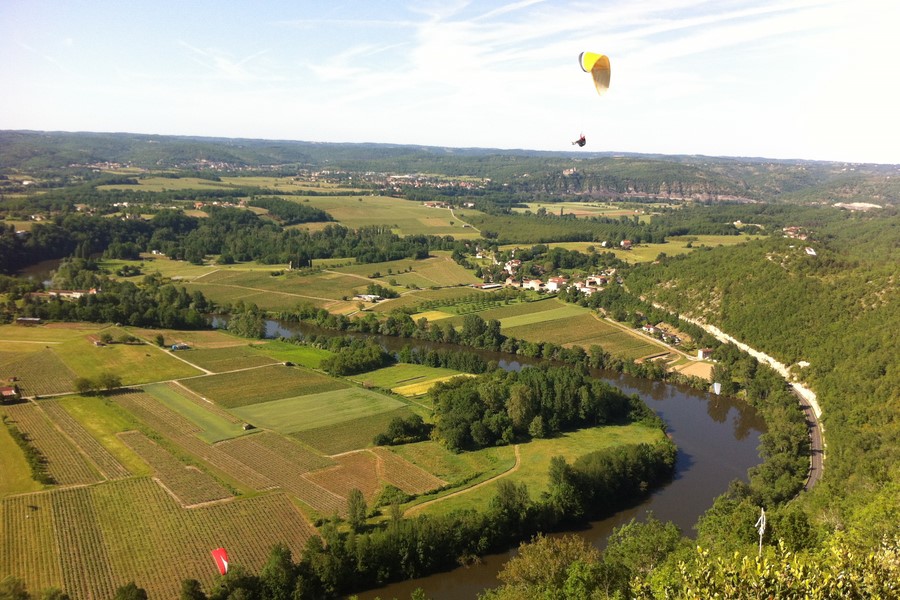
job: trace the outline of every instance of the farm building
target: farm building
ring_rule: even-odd
[[[19,398],[19,391],[17,386],[2,386],[0,389],[0,402],[4,403],[8,402],[13,401]]]

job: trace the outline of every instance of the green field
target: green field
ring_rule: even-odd
[[[490,292],[475,289],[468,286],[437,289],[425,289],[412,291],[403,293],[399,298],[386,300],[366,309],[375,312],[389,312],[395,309],[402,308],[415,307],[427,301],[446,301],[451,302],[457,299],[465,298],[474,293],[487,294]]]
[[[207,398],[226,408],[233,408],[265,403],[281,399],[341,389],[348,387],[345,382],[311,371],[294,367],[288,367],[277,365],[216,375],[184,379],[181,383],[202,397]]]
[[[460,372],[450,369],[403,363],[399,363],[384,368],[350,377],[361,384],[387,389],[393,389],[399,387],[403,387],[413,384],[425,384],[461,374]]]
[[[354,229],[366,226],[390,226],[393,232],[403,236],[423,234],[430,235],[450,235],[458,239],[474,239],[479,237],[478,232],[471,228],[464,228],[460,219],[453,217],[448,209],[429,208],[418,202],[382,196],[359,196],[355,197],[309,197],[309,206],[321,209],[327,212],[341,224]]]
[[[242,424],[234,418],[228,419],[217,406],[212,405],[211,409],[218,409],[218,412],[207,408],[201,405],[202,400],[191,400],[170,385],[164,384],[156,384],[143,387],[145,391],[166,406],[198,426],[203,431],[198,435],[202,439],[211,444],[222,440],[229,439],[250,433],[242,428]]]
[[[149,471],[145,463],[128,447],[118,437],[118,433],[139,428],[139,422],[129,413],[108,397],[71,395],[54,400],[79,422],[84,429],[134,475],[149,475]]]
[[[536,440],[520,445],[521,464],[517,471],[510,471],[504,478],[518,484],[526,484],[533,498],[547,490],[547,479],[551,457],[563,456],[570,464],[579,456],[588,452],[619,445],[651,443],[661,440],[664,434],[660,430],[640,425],[628,425],[626,426],[610,426],[587,429],[562,434],[556,438],[541,440]],[[440,501],[423,508],[425,512],[443,514],[454,510],[477,509],[487,505],[496,493],[496,485],[488,484],[472,491]]]
[[[438,442],[426,441],[391,447],[393,451],[407,460],[455,486],[468,481],[476,482],[499,474],[512,468],[515,463],[514,450],[512,446],[489,447],[475,452],[454,453]]]
[[[192,348],[188,350],[178,352],[178,357],[202,368],[217,373],[277,363],[275,359],[262,352],[263,344],[250,344],[247,345],[205,349]]]
[[[517,207],[513,209],[514,212],[523,213],[527,211],[537,213],[539,209],[544,208],[548,214],[557,215],[574,215],[580,218],[586,218],[603,216],[615,218],[623,216],[630,216],[642,214],[635,210],[622,208],[615,204],[599,202],[563,202],[553,203],[530,202],[525,203],[525,207]]]
[[[95,378],[104,373],[111,373],[120,377],[124,385],[140,384],[200,375],[200,371],[173,357],[167,352],[157,347],[146,344],[112,344],[98,347],[85,337],[66,342],[52,348],[53,352],[79,377]],[[116,328],[108,328],[102,331],[107,331],[117,339],[123,332]]]
[[[411,410],[405,406],[373,415],[368,415],[325,426],[303,430],[290,434],[292,438],[296,439],[327,455],[333,455],[359,449],[365,448],[371,445],[375,436],[386,431],[390,421],[396,418],[407,418],[413,414]]]
[[[377,272],[381,274],[380,278],[376,281],[382,285],[389,285],[393,287],[400,288],[416,286],[420,288],[442,287],[473,284],[482,282],[470,271],[465,269],[452,260],[448,251],[433,251],[431,257],[421,260],[405,259],[381,263],[364,264],[335,268],[333,270],[344,273],[367,277]],[[389,283],[395,281],[396,285]]]
[[[318,369],[323,360],[333,355],[333,353],[327,350],[313,347],[294,344],[282,341],[270,341],[258,347],[260,352],[269,356],[279,362],[291,362],[304,367],[312,369]]]
[[[6,426],[0,425],[0,456],[2,456],[2,469],[0,469],[0,498],[10,495],[27,493],[40,490],[43,486],[32,479],[30,468],[18,446],[11,436]],[[5,415],[4,409],[0,406],[0,415]]]
[[[628,332],[605,321],[588,312],[582,314],[552,321],[537,321],[530,324],[501,329],[504,334],[531,342],[549,342],[562,346],[580,346],[586,350],[592,345],[598,345],[611,354],[632,359],[658,353],[665,349],[642,337]]]
[[[231,411],[249,423],[286,434],[323,427],[390,411],[405,406],[403,402],[376,392],[354,387],[281,399],[257,404],[235,407]]]
[[[735,245],[760,238],[762,236],[742,234],[734,236],[728,235],[706,235],[674,236],[667,239],[666,243],[658,244],[640,244],[633,246],[631,250],[624,250],[618,247],[603,248],[598,242],[555,242],[547,244],[550,248],[557,247],[587,253],[589,247],[593,247],[596,252],[612,252],[618,258],[629,263],[650,262],[657,259],[660,253],[664,253],[668,256],[675,256],[688,253],[697,248]],[[501,246],[500,250],[510,250],[518,247],[522,247],[526,244],[509,244]]]

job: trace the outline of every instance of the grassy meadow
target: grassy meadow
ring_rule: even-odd
[[[502,477],[517,484],[526,483],[531,494],[536,496],[547,490],[547,483],[550,461],[555,456],[563,456],[570,464],[578,457],[588,452],[618,445],[645,443],[652,443],[661,439],[664,434],[660,430],[637,425],[607,426],[565,433],[551,439],[535,440],[528,443],[519,445],[520,461],[518,468],[511,465]],[[427,513],[443,514],[456,510],[472,509],[485,506],[496,493],[496,488],[493,482],[467,492],[452,496],[424,506],[420,510]]]

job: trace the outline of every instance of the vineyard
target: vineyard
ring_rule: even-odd
[[[4,377],[16,377],[18,385],[23,395],[30,396],[71,392],[74,388],[75,373],[68,368],[50,348],[46,348],[37,352],[29,352],[11,361],[1,365]]]
[[[161,405],[151,396],[141,393],[133,392],[126,394],[122,394],[117,397],[118,402],[151,429],[163,435],[174,444],[195,457],[204,461],[247,486],[256,490],[270,489],[275,485],[272,481],[246,466],[240,461],[222,451],[216,446],[209,445],[195,435],[201,430],[176,413]]]
[[[68,438],[58,430],[39,407],[30,403],[6,406],[3,408],[13,425],[28,436],[31,444],[37,448],[46,459],[48,472],[55,482],[62,485],[69,485],[94,483],[102,480],[98,473],[75,447]]]
[[[166,489],[175,496],[182,505],[189,506],[231,497],[231,493],[208,474],[193,466],[187,466],[142,433],[136,431],[120,433],[120,438],[144,459],[153,469],[155,475]]]
[[[179,353],[182,358],[200,367],[216,373],[221,373],[234,370],[274,364],[275,360],[261,353],[257,346],[242,345],[218,348],[202,349],[192,349]]]
[[[361,490],[369,503],[374,499],[381,487],[376,468],[376,457],[371,453],[363,451],[342,455],[335,458],[337,466],[306,474],[305,477],[316,484],[343,498],[347,497],[353,488]]]
[[[127,477],[131,474],[116,458],[89,433],[55,400],[45,400],[39,405],[52,420],[56,426],[62,430],[79,448],[83,452],[106,479],[115,479]]]
[[[213,443],[247,434],[241,425],[241,421],[219,406],[200,397],[190,390],[176,383],[153,384],[144,387],[144,391],[159,401],[162,405],[186,419],[200,430],[196,434],[206,442]]]
[[[346,383],[315,372],[293,367],[274,366],[202,377],[183,380],[181,383],[201,396],[208,398],[226,408],[233,408],[264,403],[280,399],[347,388]]]
[[[181,579],[196,578],[209,587],[217,575],[209,556],[209,549],[225,545],[234,563],[255,571],[261,569],[273,544],[285,543],[298,557],[315,530],[282,494],[269,494],[192,509],[181,509],[156,483],[146,478],[120,480],[93,486],[11,498],[0,501],[0,579],[10,574],[22,577],[31,591],[60,586],[76,600],[113,598],[116,588],[131,580],[146,589],[150,598],[178,598]]]
[[[377,457],[376,466],[380,478],[400,489],[410,494],[422,494],[445,485],[446,482],[407,461],[387,448],[377,447],[370,450]]]

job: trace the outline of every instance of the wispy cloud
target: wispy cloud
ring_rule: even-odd
[[[220,50],[198,48],[182,40],[178,44],[190,51],[188,55],[192,61],[204,67],[210,75],[214,77],[237,82],[247,82],[261,79],[260,74],[249,67],[252,61],[268,53],[268,49],[261,50],[236,60],[228,56]]]

